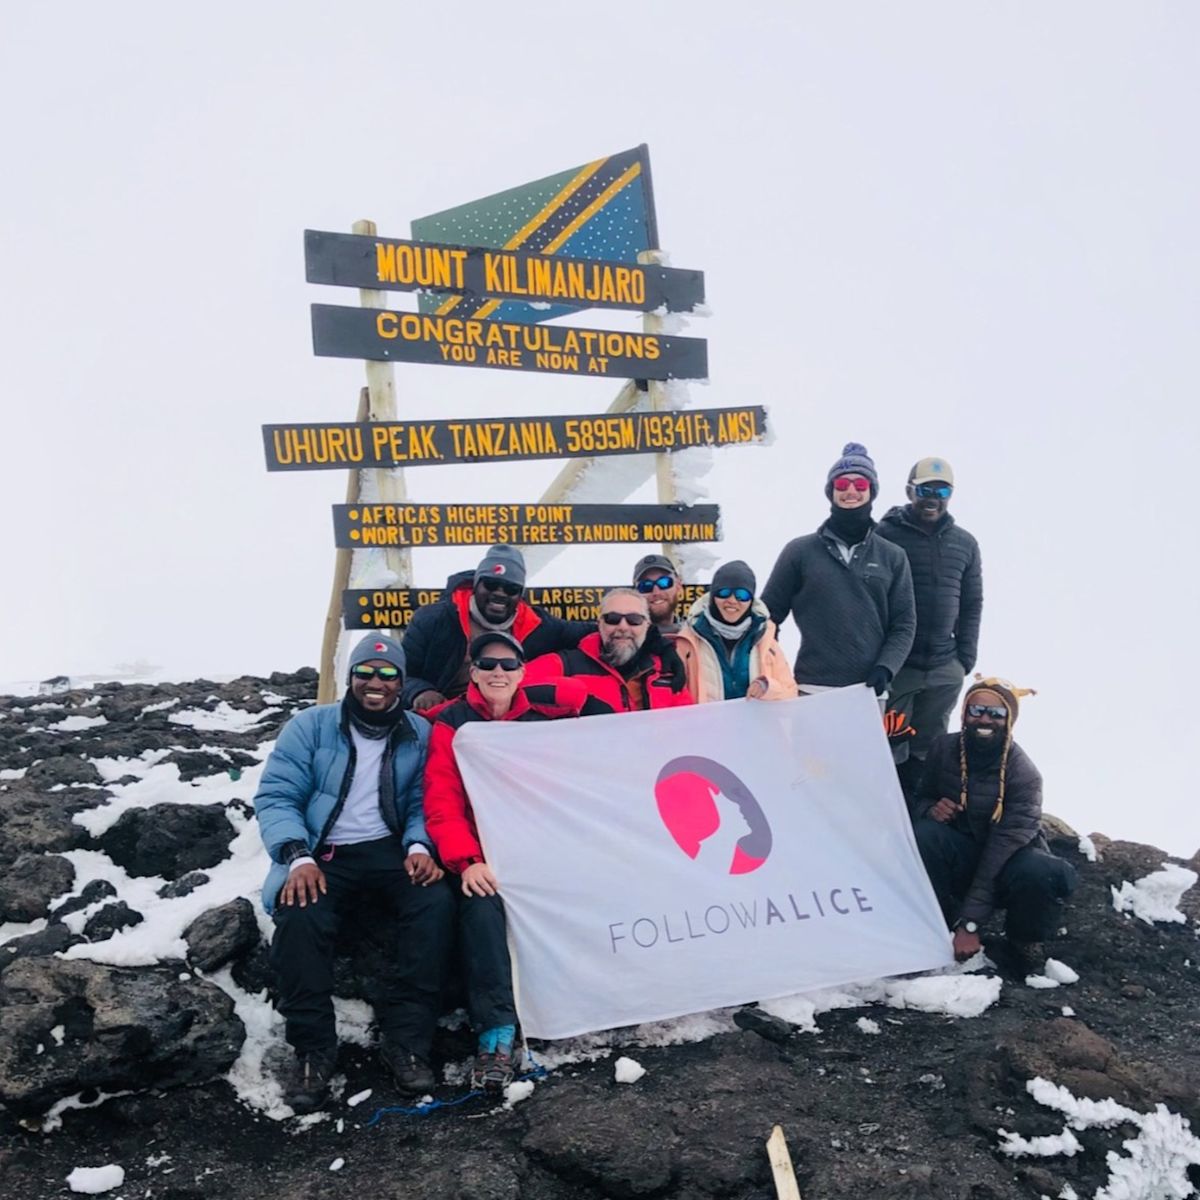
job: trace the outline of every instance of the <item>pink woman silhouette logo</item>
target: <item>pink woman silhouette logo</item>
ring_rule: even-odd
[[[706,851],[710,844],[719,856],[718,864],[727,874],[743,874],[753,872],[766,861],[772,846],[771,828],[757,799],[743,781],[731,771],[712,759],[700,756],[682,756],[671,760],[660,770],[655,786],[655,796],[660,817],[676,843],[691,859],[708,858]],[[737,832],[743,830],[733,846],[731,855],[720,850],[721,844],[728,845],[728,834]],[[726,839],[715,836],[726,831]]]

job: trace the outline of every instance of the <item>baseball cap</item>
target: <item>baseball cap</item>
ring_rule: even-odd
[[[678,570],[668,557],[660,554],[650,554],[641,558],[635,566],[632,582],[636,584],[644,573],[652,570],[665,571],[677,579],[679,578]]]
[[[923,483],[936,482],[942,482],[954,486],[954,475],[950,464],[943,459],[936,457],[927,457],[918,461],[912,468],[909,474],[908,483],[915,486]]]

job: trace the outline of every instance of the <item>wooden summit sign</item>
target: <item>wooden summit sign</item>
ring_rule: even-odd
[[[361,503],[333,505],[335,540],[338,548],[476,546],[515,544],[523,546],[550,545],[624,544],[646,542],[683,543],[721,540],[719,507],[715,505],[563,504],[469,504]]]
[[[312,283],[406,292],[433,290],[473,297],[566,305],[578,308],[608,308],[648,312],[661,308],[675,312],[690,311],[704,301],[704,278],[700,271],[624,262],[564,257],[503,249],[460,246],[305,230],[306,279]]]
[[[438,602],[445,594],[444,589],[377,589],[348,589],[342,592],[343,625],[346,630],[385,628],[402,629],[407,627],[418,608]],[[565,620],[597,621],[601,599],[611,586],[527,586],[522,595],[527,602]],[[677,611],[681,620],[697,597],[707,591],[707,585],[681,584]]]
[[[471,366],[589,376],[660,380],[674,378],[698,379],[707,377],[707,343],[701,339],[656,334],[554,326],[379,309],[315,304],[311,306],[314,353],[318,356],[443,365]]]
[[[644,411],[576,416],[487,418],[431,421],[320,423],[262,426],[268,471],[385,468],[419,465],[570,458],[643,453],[669,453],[686,448],[754,444],[766,435],[766,410],[760,406],[735,408]]]

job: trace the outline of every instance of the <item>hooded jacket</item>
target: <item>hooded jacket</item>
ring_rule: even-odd
[[[288,866],[278,860],[281,849],[290,842],[301,841],[315,852],[336,821],[354,778],[355,753],[341,703],[313,707],[296,714],[285,724],[267,762],[253,801],[261,835],[273,863],[261,893],[264,907],[271,914],[277,896],[288,875]],[[429,734],[429,723],[412,713],[402,714],[415,735],[398,742],[392,755],[396,812],[387,825],[400,830],[404,845],[426,841],[423,808],[423,774]]]
[[[961,919],[982,922],[994,911],[996,878],[1013,854],[1033,842],[1047,850],[1041,831],[1042,797],[1042,778],[1031,760],[1014,741],[1009,746],[1004,775],[1004,802],[999,821],[992,820],[1000,790],[1001,757],[998,753],[993,761],[975,765],[968,758],[967,807],[949,821],[949,827],[972,838],[980,849],[976,869],[961,905]],[[940,797],[958,800],[961,790],[960,733],[941,735],[932,742],[911,808],[914,820],[925,817]]]
[[[724,675],[718,655],[725,653],[720,637],[706,619],[710,596],[704,593],[694,601],[684,624],[675,638],[675,648],[686,667],[689,693],[697,703],[726,700]],[[751,625],[745,636],[749,641],[749,681],[765,677],[767,684],[766,700],[793,698],[797,695],[797,688],[784,655],[776,639],[776,628],[761,600],[755,599],[750,609]]]
[[[879,523],[878,534],[905,550],[911,569],[917,620],[915,638],[906,664],[920,670],[929,670],[958,658],[967,673],[975,667],[983,601],[980,551],[976,539],[955,523],[954,517],[947,512],[932,528],[913,516],[908,505],[891,508]]]
[[[579,679],[590,695],[615,713],[635,710],[631,681],[644,692],[647,709],[669,708],[693,704],[693,698],[686,686],[674,692],[656,649],[661,635],[652,626],[646,640],[633,661],[632,670],[626,676],[603,661],[600,652],[601,640],[598,632],[590,633],[573,649],[543,655],[527,665],[525,684],[555,681],[564,677]]]
[[[454,747],[455,733],[466,724],[479,721],[543,721],[580,715],[589,699],[586,689],[576,681],[563,679],[554,684],[525,685],[518,689],[508,712],[501,718],[493,717],[491,709],[475,684],[470,684],[465,695],[441,710],[433,724],[424,776],[424,803],[426,828],[443,866],[459,875],[473,862],[484,859],[472,807],[458,765]]]
[[[444,597],[433,604],[422,607],[415,613],[402,638],[407,664],[401,700],[408,709],[422,692],[433,690],[445,695],[462,669],[470,638],[469,603],[474,590],[474,571],[463,571],[449,577]],[[549,652],[575,646],[584,635],[595,630],[594,623],[565,620],[528,604],[523,598],[518,600],[514,621],[509,631],[524,645],[526,660]]]
[[[801,646],[794,665],[795,682],[837,687],[862,683],[873,666],[885,666],[894,677],[908,657],[917,625],[909,563],[903,551],[870,528],[862,542],[853,547],[849,563],[844,560],[828,521],[814,533],[791,540],[782,550],[760,598],[778,627],[790,612],[801,634]]]

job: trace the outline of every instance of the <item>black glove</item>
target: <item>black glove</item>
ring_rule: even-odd
[[[882,695],[887,689],[893,677],[892,672],[887,668],[881,665],[877,665],[868,672],[864,681],[865,685],[871,688],[877,696]]]
[[[687,687],[687,678],[686,667],[676,650],[672,639],[662,636],[656,628],[647,637],[647,645],[653,644],[652,652],[659,656],[662,666],[662,678],[656,684],[666,683],[674,693],[679,693]]]

